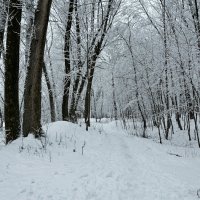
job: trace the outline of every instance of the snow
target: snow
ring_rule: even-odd
[[[197,191],[200,187],[200,156],[199,149],[195,146],[189,146],[174,145],[167,141],[162,145],[151,139],[145,139],[130,135],[118,124],[116,127],[116,122],[103,121],[102,123],[94,123],[87,133],[84,126],[77,125],[66,122],[58,122],[47,125],[44,128],[47,134],[47,139],[37,140],[30,136],[24,139],[21,138],[6,146],[0,143],[0,199],[3,200],[181,200],[193,200],[198,199],[197,195]]]

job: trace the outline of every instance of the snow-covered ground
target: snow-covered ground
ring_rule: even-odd
[[[46,140],[39,141],[30,136],[24,140],[20,139],[5,147],[1,141],[0,148],[0,200],[193,200],[198,199],[197,195],[197,191],[200,187],[200,150],[192,145],[186,147],[174,145],[166,142],[162,145],[151,139],[145,139],[129,135],[114,122],[102,123],[94,123],[92,128],[87,133],[84,127],[65,122],[56,122],[45,127],[48,136]]]

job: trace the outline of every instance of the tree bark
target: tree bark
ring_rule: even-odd
[[[88,74],[87,81],[88,79],[87,85],[85,99],[85,110],[84,114],[86,126],[86,129],[87,131],[89,126],[90,128],[90,118],[91,100],[91,92],[93,79],[95,68],[96,63],[97,59],[100,54],[102,50],[103,42],[107,32],[110,27],[112,23],[112,19],[115,17],[113,15],[111,20],[110,17],[111,10],[112,8],[113,0],[109,0],[107,6],[107,11],[105,16],[103,20],[102,19],[102,23],[101,27],[93,37],[92,40],[91,46],[88,52],[88,64],[87,68]],[[98,33],[99,33],[101,32],[99,40],[97,40]]]
[[[100,52],[98,52],[94,53],[94,54],[89,62],[89,67],[90,71],[88,77],[88,81],[86,90],[85,103],[85,110],[84,114],[86,126],[86,129],[87,131],[90,126],[90,115],[91,109],[90,111],[91,107],[91,95],[92,83],[94,74],[95,64],[96,66],[97,54],[98,56]],[[100,49],[98,50],[100,51]]]
[[[56,119],[55,106],[54,100],[53,89],[51,85],[51,84],[48,74],[45,63],[43,63],[43,70],[47,86],[48,90],[49,98],[50,106],[51,122],[55,122]]]
[[[69,92],[71,81],[70,72],[71,68],[70,61],[70,45],[71,31],[72,21],[72,17],[74,6],[74,0],[70,0],[69,5],[68,16],[66,28],[65,35],[65,45],[64,49],[65,67],[65,71],[64,86],[64,90],[62,106],[62,117],[64,121],[69,120],[68,106],[69,96]]]
[[[21,14],[22,14],[21,1],[19,0],[10,0],[9,5],[9,17],[7,31],[6,49],[5,64],[5,84],[4,88],[5,102],[5,106],[4,110],[5,114],[5,126],[6,140],[6,144],[18,138],[20,134],[20,128],[19,105],[19,64],[20,40]]]
[[[3,128],[3,116],[1,108],[0,109],[0,129]]]
[[[46,39],[46,35],[48,24],[52,0],[39,0],[37,8],[35,14],[34,29],[31,43],[29,60],[28,64],[27,73],[25,84],[24,101],[23,127],[23,133],[26,137],[29,133],[33,133],[37,137],[42,136],[43,132],[41,126],[41,85],[42,71],[44,56],[44,51]]]
[[[113,95],[112,93],[113,101],[114,118],[116,120],[118,120],[118,116],[117,112],[118,114],[117,107],[116,97],[115,90],[115,84],[113,72],[112,73],[112,88],[113,92],[112,90]]]
[[[74,8],[76,17],[76,26],[77,48],[77,57],[78,61],[77,66],[77,74],[73,87],[72,95],[71,99],[71,103],[70,107],[69,116],[71,122],[77,122],[76,111],[77,107],[76,106],[76,101],[78,97],[78,88],[81,80],[82,68],[83,64],[81,60],[81,38],[80,25],[80,21],[78,13],[78,7],[77,0],[76,0]]]

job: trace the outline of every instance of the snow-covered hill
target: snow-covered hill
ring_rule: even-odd
[[[200,187],[200,150],[196,148],[182,147],[173,146],[168,144],[162,145],[148,139],[144,139],[128,135],[118,126],[117,128],[114,122],[94,124],[92,128],[87,133],[83,127],[65,122],[56,122],[45,127],[48,137],[42,141],[36,140],[31,136],[23,140],[19,139],[8,146],[0,145],[0,199],[3,200],[193,200],[198,199],[197,195],[197,191]]]

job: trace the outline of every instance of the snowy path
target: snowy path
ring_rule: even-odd
[[[46,150],[40,149],[41,144],[30,137],[24,141],[24,148],[22,152],[18,152],[22,141],[17,141],[7,147],[1,147],[0,154],[0,199],[3,200],[104,200],[192,200],[198,199],[195,191],[200,188],[200,157],[184,157],[186,149],[168,146],[162,146],[149,140],[124,135],[112,124],[104,124],[102,134],[98,134],[98,128],[87,133],[81,128],[67,123],[59,122],[49,127],[48,133],[51,137]],[[173,151],[183,155],[183,157],[176,157],[167,153]],[[81,155],[81,148],[85,141],[84,156]],[[76,153],[72,152],[74,147],[76,147]]]

